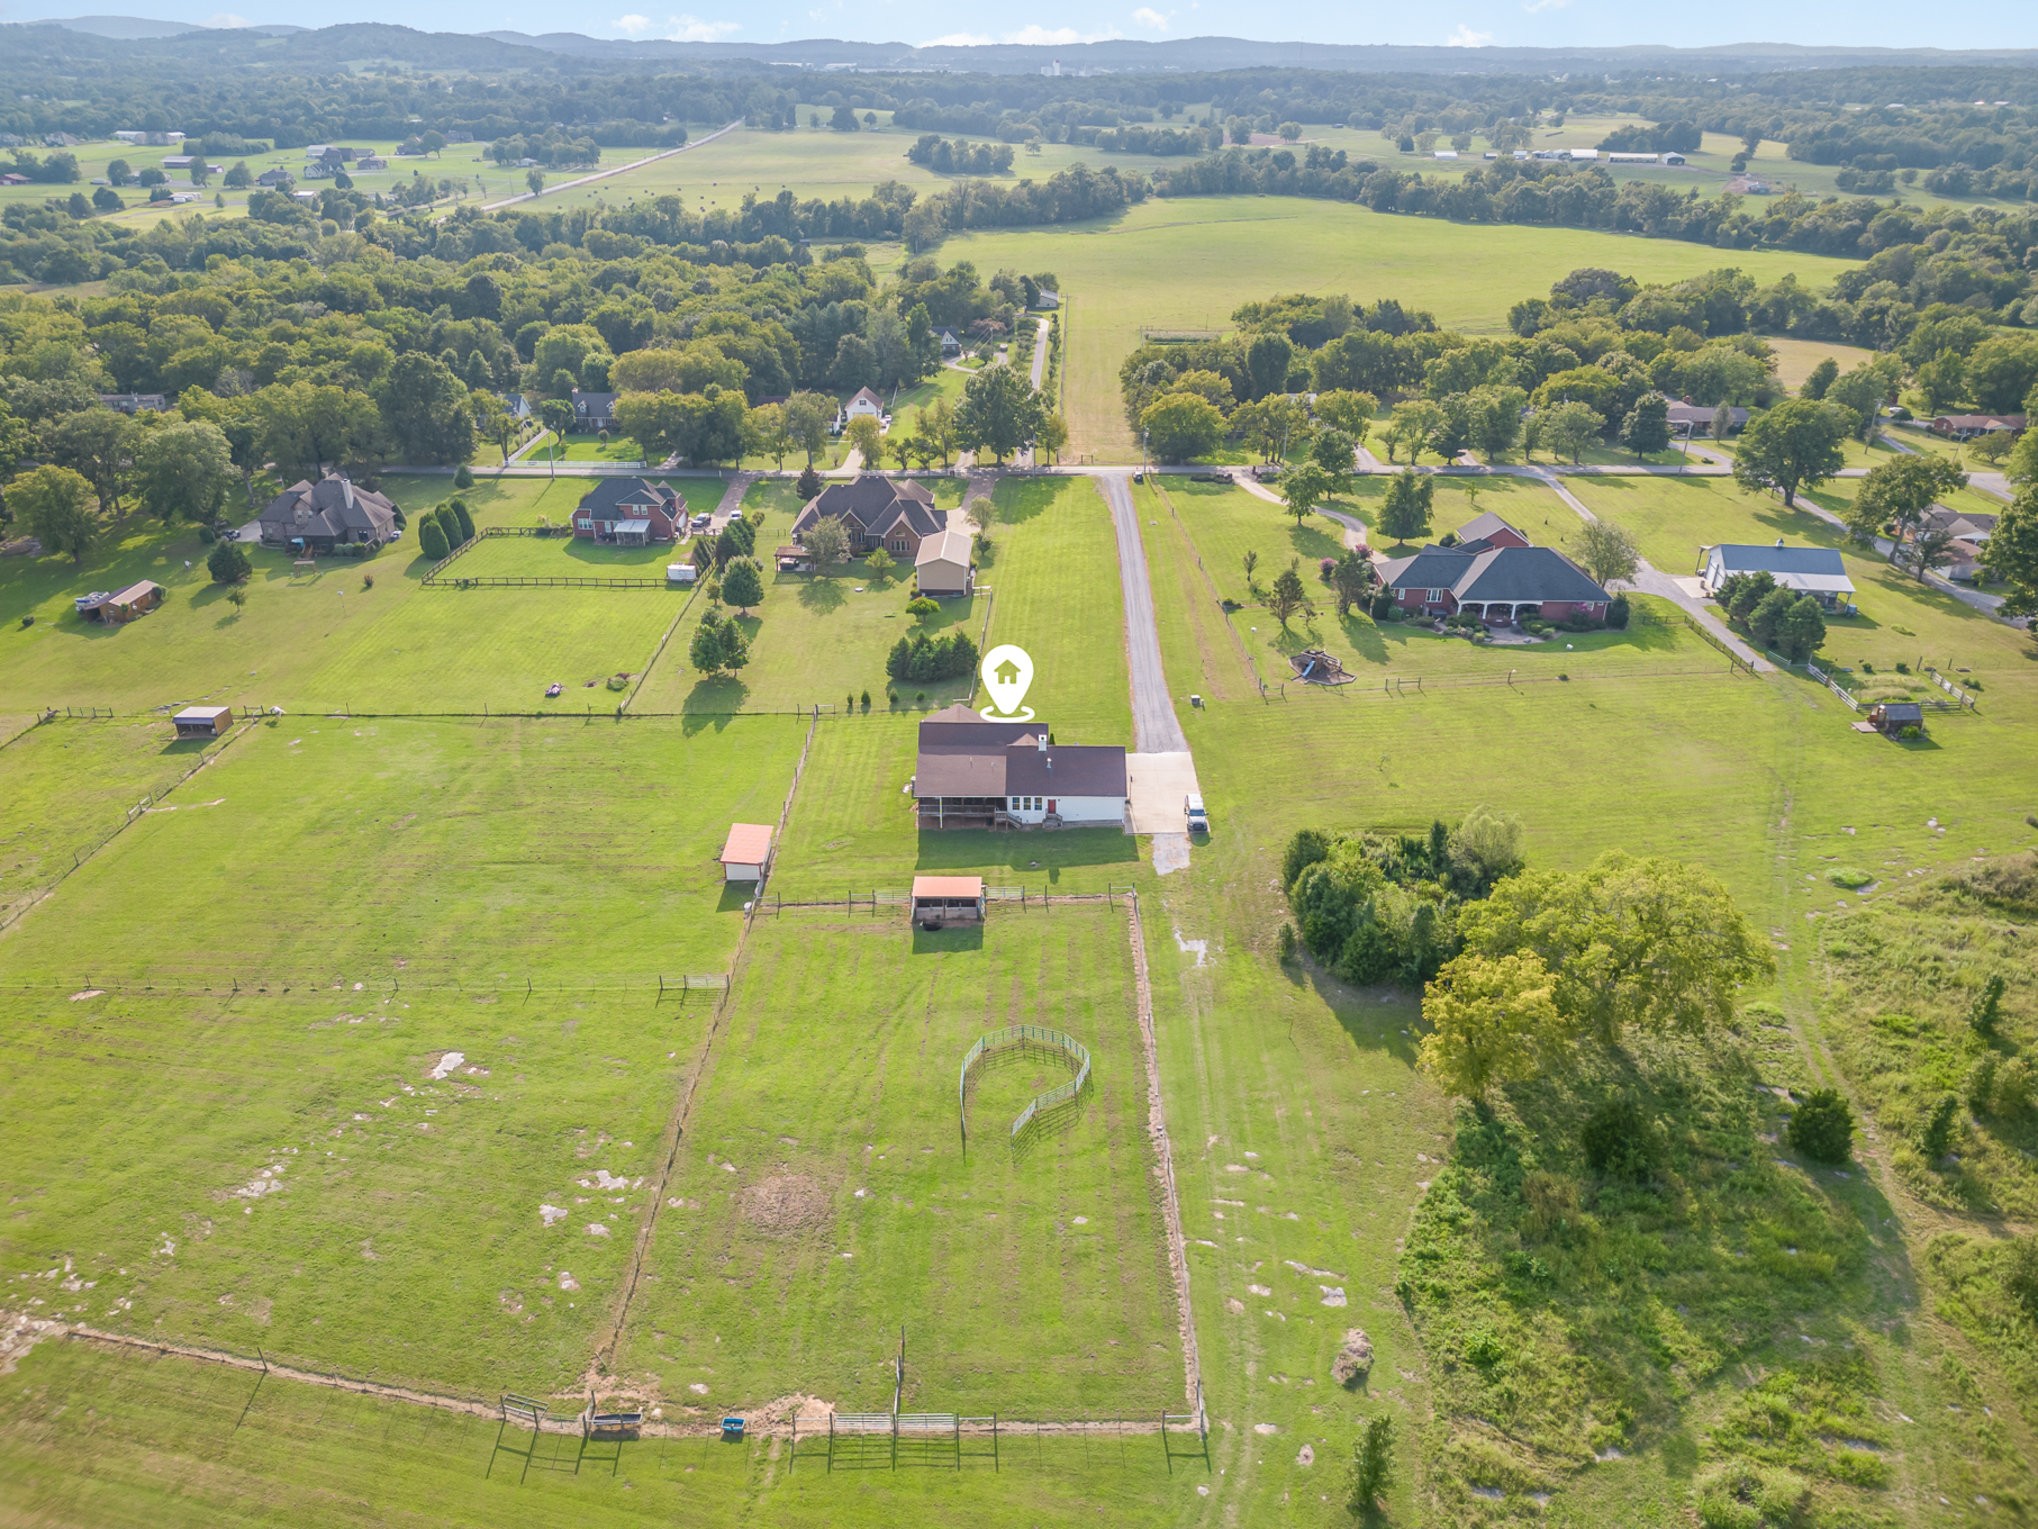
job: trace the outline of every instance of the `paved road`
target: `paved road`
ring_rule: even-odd
[[[740,121],[733,121],[710,133],[679,147],[648,156],[619,166],[601,170],[547,187],[540,193],[528,192],[482,204],[480,211],[493,211],[539,199],[542,195],[553,194],[603,180],[681,154],[718,138],[742,125]]]
[[[1031,386],[1037,391],[1042,387],[1048,356],[1048,345],[1051,321],[1043,315],[1037,326],[1035,344],[1030,373]]]
[[[1117,542],[1124,608],[1136,750],[1147,753],[1188,752],[1189,744],[1173,709],[1162,662],[1155,612],[1147,565],[1130,488],[1130,469],[1097,474],[1098,485],[1110,507]]]

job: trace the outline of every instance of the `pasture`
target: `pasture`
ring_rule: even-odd
[[[798,1391],[852,1412],[889,1407],[899,1328],[907,1329],[905,1411],[1134,1413],[1179,1405],[1183,1377],[1146,1128],[1146,1098],[1123,906],[996,907],[982,928],[923,934],[894,905],[871,917],[788,911],[753,928],[735,996],[700,1090],[616,1364],[625,1382],[716,1414]],[[1014,1144],[1009,1126],[1031,1097],[1072,1077],[1070,1068],[1028,1051],[987,1056],[973,1085],[968,1146],[958,1132],[957,1069],[978,1036],[1018,1022],[1057,1027],[1091,1050],[1092,1086]]]
[[[1767,284],[1792,271],[1814,291],[1851,263],[1826,257],[1757,251],[1722,251],[1708,246],[1582,230],[1470,225],[1377,213],[1355,206],[1290,198],[1202,197],[1149,201],[1107,222],[967,234],[943,242],[942,261],[972,260],[982,272],[1005,268],[1056,273],[1066,302],[1063,408],[1071,429],[1069,461],[1130,462],[1137,459],[1137,440],[1124,421],[1117,372],[1144,330],[1221,330],[1239,303],[1281,292],[1343,292],[1359,303],[1387,297],[1433,312],[1442,327],[1485,333],[1503,332],[1508,306],[1582,266],[1609,266],[1646,281],[1672,281],[1731,264]]]

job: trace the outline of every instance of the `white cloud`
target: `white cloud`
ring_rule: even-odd
[[[1538,14],[1545,11],[1567,8],[1573,0],[1526,0],[1522,9],[1531,14]]]
[[[213,15],[202,24],[208,29],[237,29],[249,27],[250,23],[246,17],[235,13],[220,12]]]
[[[1493,42],[1493,33],[1478,31],[1461,22],[1445,41],[1444,46],[1472,48],[1488,46]]]
[[[929,40],[920,45],[924,47],[981,47],[999,43],[1021,46],[1059,47],[1115,39],[1123,35],[1114,30],[1096,33],[1082,33],[1071,27],[1047,28],[1034,23],[996,37],[978,33],[950,33]]]
[[[719,40],[741,30],[740,24],[735,22],[703,20],[690,14],[670,15],[662,22],[656,22],[642,13],[629,13],[615,19],[610,25],[617,31],[633,39],[649,37],[680,42],[709,42]]]
[[[1158,32],[1169,31],[1170,21],[1168,16],[1150,7],[1142,6],[1132,12],[1131,18],[1134,23],[1144,28]]]
[[[719,40],[742,30],[739,23],[727,21],[707,21],[687,15],[668,18],[667,30],[663,34],[668,40],[684,42],[707,42]]]

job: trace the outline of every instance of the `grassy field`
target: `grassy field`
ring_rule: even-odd
[[[907,1329],[906,1411],[1131,1412],[1176,1405],[1183,1375],[1153,1182],[1125,912],[1100,905],[996,912],[982,930],[923,935],[893,910],[848,922],[790,912],[753,930],[739,997],[702,1088],[617,1365],[627,1383],[644,1376],[655,1393],[717,1412],[803,1391],[851,1412],[889,1407],[898,1330]],[[990,1057],[972,1096],[968,1149],[957,1132],[957,1068],[979,1034],[1021,1021],[1061,1029],[1091,1049],[1094,1087],[1014,1150],[1009,1125],[1031,1097],[1072,1075],[1056,1061],[1020,1052]],[[820,1026],[831,1063],[808,1065]]]
[[[984,271],[1004,267],[1055,272],[1068,305],[1063,409],[1072,430],[1069,460],[1134,461],[1138,445],[1124,421],[1116,371],[1145,328],[1222,330],[1241,301],[1289,291],[1343,292],[1360,302],[1389,296],[1434,312],[1441,326],[1489,333],[1503,331],[1508,307],[1581,266],[1611,266],[1646,281],[1674,280],[1733,264],[1766,283],[1794,270],[1808,287],[1819,289],[1848,262],[1772,252],[1725,252],[1699,245],[1577,230],[1471,226],[1373,213],[1362,208],[1292,198],[1154,199],[1107,223],[973,234],[944,242],[942,260],[969,259]],[[1150,280],[1155,270],[1169,273],[1164,284]]]
[[[681,153],[596,184],[548,193],[534,205],[550,210],[601,200],[612,205],[669,194],[678,194],[689,208],[736,208],[747,194],[767,202],[786,189],[799,199],[862,200],[881,182],[898,181],[924,197],[945,189],[957,180],[909,163],[905,153],[920,133],[891,126],[889,111],[879,113],[879,127],[847,134],[806,126],[807,107],[801,109],[801,127],[786,133],[743,127]],[[1109,153],[1079,146],[1045,144],[1038,153],[1018,152],[1013,171],[999,181],[1042,180],[1075,164],[1149,170],[1169,162],[1149,156]],[[604,150],[604,163],[621,164],[651,151]]]
[[[236,610],[205,572],[205,548],[194,531],[133,516],[113,527],[79,567],[62,558],[8,559],[0,570],[0,712],[46,705],[103,705],[126,711],[201,701],[390,711],[567,710],[614,704],[608,692],[583,693],[583,681],[644,669],[678,606],[657,593],[571,589],[475,590],[423,589],[418,582],[428,567],[411,536],[369,559],[326,559],[315,572],[297,571],[286,554],[251,547],[255,571],[245,606]],[[565,523],[590,479],[486,478],[462,494],[480,527]],[[128,627],[107,628],[76,618],[70,601],[89,589],[116,589],[146,577],[167,589],[165,605]],[[391,476],[382,486],[398,504],[415,513],[454,495],[448,478]],[[582,571],[575,553],[551,542],[517,540],[525,553],[499,552],[496,541],[468,556],[516,559],[541,546],[560,560],[561,571]],[[712,507],[722,492],[718,479],[681,479],[688,500]],[[555,679],[569,694],[549,703],[542,692]]]
[[[586,1525],[810,1526],[824,1523],[873,1529],[908,1521],[1024,1526],[1094,1514],[1134,1529],[1177,1523],[1212,1479],[1200,1458],[1170,1462],[1153,1436],[1103,1439],[1005,1434],[996,1467],[972,1457],[967,1469],[829,1472],[825,1453],[762,1439],[734,1448],[711,1438],[654,1438],[617,1447],[551,1433],[535,1442],[488,1419],[421,1409],[364,1395],[295,1386],[238,1372],[51,1342],[0,1378],[0,1496],[8,1521],[175,1529],[267,1524],[428,1526],[516,1524],[574,1529]]]
[[[796,728],[763,719],[697,730],[653,722],[508,721],[459,723],[287,717],[260,725],[170,801],[179,811],[150,813],[67,881],[60,911],[25,919],[8,937],[11,974],[57,984],[86,975],[102,986],[168,982],[277,992],[311,983],[464,983],[522,987],[526,977],[649,976],[719,971],[733,945],[734,921],[710,917],[725,901],[715,855],[730,820],[775,821],[799,742]],[[82,972],[74,930],[119,927],[121,939],[95,949],[91,972]],[[677,777],[673,759],[683,740],[685,792],[649,791],[644,783]],[[585,930],[589,948],[547,936],[567,927]]]
[[[2015,630],[1979,617],[1958,600],[1916,580],[1874,552],[1856,546],[1833,524],[1804,510],[1787,510],[1772,496],[1747,494],[1728,481],[1696,479],[1591,478],[1572,480],[1573,491],[1595,512],[1633,532],[1645,558],[1666,572],[1682,575],[1695,570],[1699,546],[1724,542],[1770,542],[1780,536],[1793,543],[1837,548],[1855,585],[1860,615],[1830,619],[1824,655],[1853,670],[1893,671],[1898,664],[1932,663],[1947,671],[1970,670],[1987,684],[2016,686],[2020,695],[2038,696],[2028,642]],[[1828,489],[1806,497],[1830,508],[1843,506],[1860,480],[1836,480]]]
[[[30,729],[0,748],[0,795],[16,808],[0,832],[0,919],[7,918],[31,902],[124,825],[141,803],[166,791],[223,745],[175,739],[167,720],[144,723],[100,722],[52,723]]]

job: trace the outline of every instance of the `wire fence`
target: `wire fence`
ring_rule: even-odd
[[[775,893],[760,907],[776,916],[786,912],[841,910],[850,913],[909,907],[913,901],[910,891],[888,888],[848,889],[839,896],[799,895],[788,897]],[[1018,906],[1021,912],[1036,909],[1045,911],[1056,905],[1100,904],[1114,907],[1134,895],[1134,888],[1108,884],[1097,892],[1049,893],[1025,886],[987,887],[983,891],[987,902]]]

